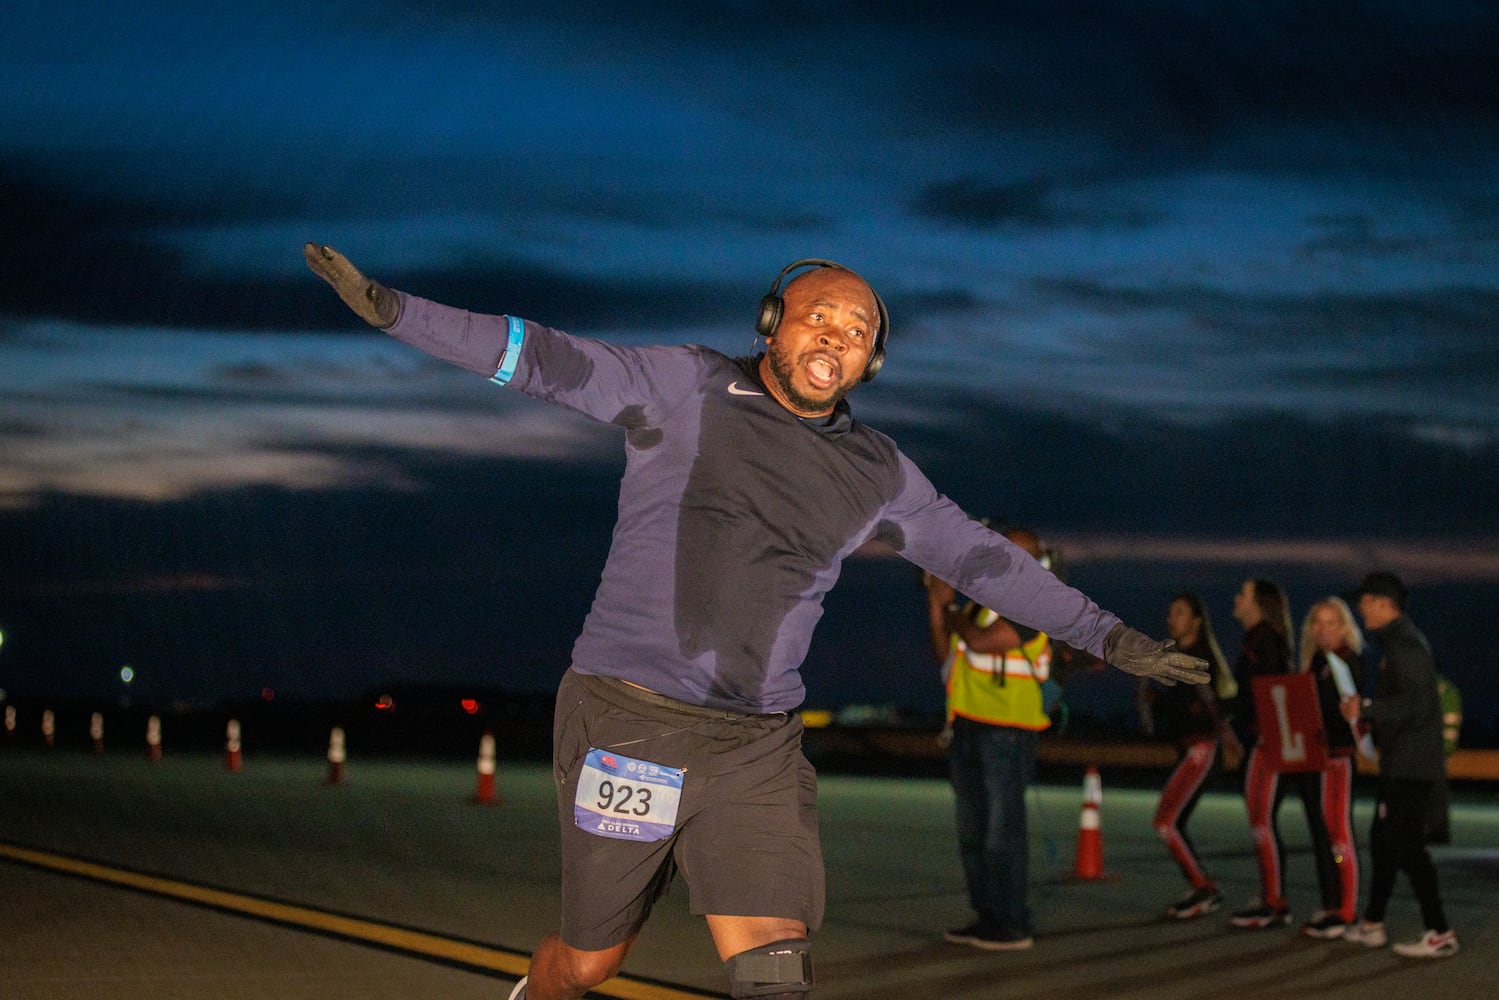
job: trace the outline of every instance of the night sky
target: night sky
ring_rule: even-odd
[[[1490,3],[990,3],[955,12],[886,3],[722,4],[640,11],[614,4],[306,3],[18,2],[0,33],[0,690],[114,697],[123,663],[136,667],[135,697],[201,703],[273,689],[283,696],[346,697],[404,678],[544,690],[562,670],[606,551],[621,458],[619,433],[525,400],[393,343],[356,321],[302,263],[303,241],[330,243],[386,284],[476,310],[511,313],[617,343],[699,343],[748,354],[756,303],[782,265],[807,255],[839,260],[867,276],[891,308],[890,363],[852,398],[856,415],[890,434],[966,510],[1032,526],[1065,554],[1070,579],[1141,628],[1160,633],[1167,598],[1183,586],[1204,591],[1229,655],[1238,647],[1228,599],[1246,574],[1268,574],[1288,585],[1297,624],[1314,597],[1348,589],[1370,568],[1396,569],[1413,585],[1413,608],[1480,726],[1496,727],[1492,621],[1499,585],[1499,9]],[[806,668],[811,701],[940,704],[914,569],[872,555],[849,564]]]

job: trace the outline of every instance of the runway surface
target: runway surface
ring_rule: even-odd
[[[212,755],[179,755],[151,764],[142,755],[0,748],[0,995],[9,1000],[360,1000],[504,998],[537,941],[556,924],[558,867],[550,775],[543,764],[500,764],[497,804],[477,805],[473,764],[350,758],[341,784],[329,784],[326,761],[247,757],[237,774]],[[1416,962],[1341,942],[1313,942],[1288,929],[1247,932],[1230,928],[1225,911],[1186,923],[1165,922],[1158,914],[1184,887],[1149,825],[1155,792],[1114,783],[1104,770],[1104,878],[1073,880],[1081,788],[1073,783],[1043,785],[1030,796],[1036,945],[1031,951],[994,954],[945,943],[940,931],[968,920],[954,845],[951,792],[941,780],[823,775],[819,802],[828,876],[828,915],[814,939],[819,998],[1000,997],[1034,1000],[1317,997],[1333,1000],[1405,995],[1428,1000],[1489,995],[1499,944],[1493,920],[1499,891],[1499,800],[1492,791],[1459,792],[1452,846],[1435,849],[1447,908],[1464,950],[1450,961]],[[594,995],[629,1000],[681,1000],[726,996],[727,984],[703,924],[690,914],[681,882],[658,908],[621,976]],[[1201,804],[1191,830],[1233,908],[1256,894],[1257,880],[1241,803],[1227,778]],[[1297,801],[1284,806],[1292,906],[1302,918],[1316,905],[1315,877]],[[1419,933],[1416,905],[1402,880],[1390,911],[1390,930],[1397,941]],[[1360,783],[1355,826],[1367,832],[1372,787]]]

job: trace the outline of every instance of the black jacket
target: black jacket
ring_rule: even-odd
[[[1442,718],[1434,659],[1425,636],[1404,615],[1373,633],[1383,650],[1374,697],[1361,708],[1361,719],[1370,723],[1380,758],[1380,774],[1387,777],[1434,781],[1445,775]]]

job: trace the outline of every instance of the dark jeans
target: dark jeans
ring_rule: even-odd
[[[1398,871],[1404,871],[1417,898],[1426,929],[1443,932],[1449,929],[1440,899],[1436,869],[1425,845],[1425,821],[1434,782],[1381,777],[1375,815],[1371,829],[1371,849],[1372,875],[1369,899],[1365,909],[1365,920],[1383,922]]]
[[[1027,831],[1025,792],[1035,775],[1037,733],[1027,730],[983,724],[960,718],[955,720],[949,754],[950,772],[956,798],[957,831],[961,861],[971,906],[980,915],[1011,934],[1029,935],[1034,931],[1027,899],[1029,845]]]

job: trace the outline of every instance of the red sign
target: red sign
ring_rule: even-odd
[[[1326,744],[1314,678],[1308,674],[1283,674],[1253,678],[1252,687],[1260,737],[1260,747],[1271,769],[1277,772],[1321,771],[1326,759]]]

